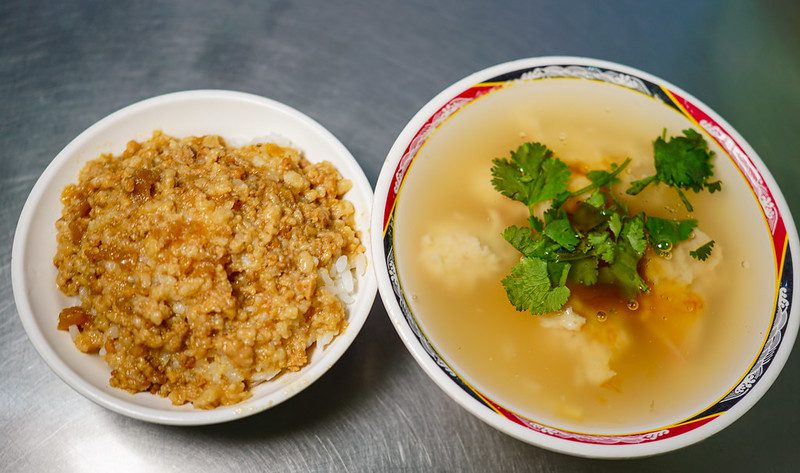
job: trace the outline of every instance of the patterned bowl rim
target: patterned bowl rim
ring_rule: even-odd
[[[681,89],[662,79],[634,68],[607,61],[580,57],[551,56],[516,60],[487,68],[470,75],[448,87],[423,106],[406,125],[390,149],[376,185],[371,226],[372,249],[380,295],[391,321],[406,347],[428,376],[449,396],[469,412],[495,428],[525,442],[551,450],[579,456],[599,458],[627,458],[653,455],[681,448],[700,441],[723,429],[740,417],[760,399],[774,381],[788,358],[800,325],[799,304],[793,304],[793,294],[798,291],[800,273],[793,265],[800,243],[788,206],[775,181],[757,154],[735,129],[709,107]],[[442,358],[417,325],[402,293],[394,263],[392,239],[394,207],[406,172],[424,142],[448,117],[481,96],[515,80],[540,80],[549,78],[577,78],[612,83],[655,98],[669,105],[705,131],[707,138],[715,140],[743,174],[757,197],[764,217],[770,229],[775,253],[778,281],[772,322],[758,355],[741,379],[713,405],[694,416],[667,426],[630,434],[582,434],[535,422],[506,409],[467,383]]]

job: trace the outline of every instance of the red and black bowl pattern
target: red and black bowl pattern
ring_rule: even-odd
[[[682,435],[714,421],[746,397],[762,380],[772,365],[773,357],[785,339],[793,302],[793,265],[786,222],[774,194],[753,160],[734,132],[729,131],[729,126],[714,119],[713,113],[701,104],[687,98],[685,94],[632,74],[608,68],[578,64],[552,64],[517,70],[493,77],[465,88],[453,96],[427,118],[408,143],[392,176],[383,213],[383,248],[395,299],[409,327],[424,350],[442,371],[466,393],[487,409],[521,426],[552,437],[584,443],[606,445],[626,445],[653,442]],[[398,274],[393,241],[394,212],[402,187],[403,179],[425,141],[446,119],[481,96],[500,88],[510,81],[546,80],[552,78],[570,78],[613,83],[652,97],[671,107],[703,130],[707,137],[716,141],[743,174],[757,199],[771,234],[777,272],[772,320],[760,350],[754,361],[738,382],[715,403],[692,416],[669,425],[647,431],[627,434],[588,434],[564,430],[537,422],[505,408],[469,384],[448,364],[423,332],[416,320],[405,295]]]

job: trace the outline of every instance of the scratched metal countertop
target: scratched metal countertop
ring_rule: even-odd
[[[9,269],[12,235],[25,199],[42,170],[67,143],[95,121],[128,104],[163,93],[196,88],[218,88],[245,91],[277,99],[303,111],[327,127],[351,150],[374,185],[387,151],[406,122],[429,99],[452,82],[489,65],[524,57],[559,54],[588,56],[620,62],[658,75],[695,95],[725,117],[747,139],[770,168],[796,216],[800,214],[800,6],[794,1],[670,1],[650,2],[540,1],[483,3],[471,1],[211,2],[113,2],[31,2],[8,0],[0,2],[0,308],[0,470],[28,472],[49,471],[506,471],[796,471],[800,456],[796,435],[800,419],[800,357],[796,351],[771,389],[753,409],[726,430],[697,445],[658,457],[629,461],[597,461],[568,457],[527,445],[490,428],[448,399],[426,376],[403,347],[378,298],[360,335],[336,366],[303,393],[264,413],[223,425],[189,428],[150,425],[109,412],[77,394],[51,372],[26,338],[13,303]]]

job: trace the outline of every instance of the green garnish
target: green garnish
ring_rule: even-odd
[[[530,207],[539,202],[553,199],[567,190],[567,184],[571,173],[563,162],[553,157],[552,151],[540,143],[524,143],[515,151],[511,153],[511,160],[497,159],[493,161],[492,176],[492,185],[505,196],[523,203]]]
[[[706,261],[710,255],[711,251],[715,244],[715,240],[711,240],[706,243],[695,250],[689,252],[690,256],[700,261]]]
[[[713,166],[711,162],[714,153],[708,149],[708,145],[701,135],[692,129],[685,129],[682,136],[666,139],[666,129],[663,136],[657,138],[653,143],[656,174],[633,182],[626,192],[631,195],[637,195],[652,182],[660,182],[675,188],[688,211],[693,211],[693,207],[683,191],[691,190],[697,193],[705,189],[712,193],[721,190],[721,181],[709,181],[713,174]]]
[[[615,247],[615,257],[613,263],[606,267],[600,268],[598,281],[602,283],[613,284],[617,286],[623,296],[629,299],[633,299],[638,296],[640,292],[649,292],[649,288],[644,280],[638,272],[638,265],[642,255],[636,252],[629,242],[620,238]]]
[[[649,235],[649,243],[660,256],[669,253],[675,245],[690,238],[693,230],[697,225],[697,221],[693,219],[682,220],[678,221],[663,219],[655,217],[649,217],[647,221],[647,228]]]
[[[570,294],[569,289],[563,285],[553,287],[548,271],[547,263],[540,259],[523,257],[513,268],[511,273],[502,282],[506,289],[510,302],[520,311],[529,310],[534,313],[544,313],[560,309],[566,302]]]
[[[567,283],[588,286],[600,283],[615,285],[624,297],[633,299],[650,289],[639,271],[640,262],[649,246],[658,254],[667,254],[679,243],[690,238],[698,222],[692,219],[674,220],[648,216],[643,213],[632,215],[610,190],[619,180],[618,175],[631,163],[628,159],[605,170],[590,171],[586,176],[592,183],[571,193],[567,188],[571,173],[567,165],[554,156],[554,152],[541,143],[532,142],[522,144],[506,158],[493,159],[492,185],[502,194],[526,205],[531,215],[526,226],[509,226],[501,235],[523,255],[502,283],[510,301],[517,310],[538,314],[560,310],[571,296]],[[657,174],[633,183],[627,193],[635,195],[655,180],[676,187],[690,211],[691,207],[680,189],[691,189],[698,192],[704,188],[712,192],[720,189],[720,182],[707,182],[712,175],[711,153],[702,137],[692,130],[686,130],[683,137],[659,137],[654,144]],[[711,241],[689,253],[703,262],[708,257],[715,242]],[[550,200],[551,205],[541,218],[534,215],[535,205]],[[585,195],[584,199],[569,206],[570,213],[564,208],[569,199]]]
[[[568,218],[563,218],[549,222],[544,229],[543,233],[553,241],[568,251],[573,251],[580,240],[578,235],[572,227]]]
[[[641,213],[630,219],[623,225],[620,238],[626,240],[630,246],[638,256],[642,256],[646,250],[647,242],[644,232],[644,214]]]

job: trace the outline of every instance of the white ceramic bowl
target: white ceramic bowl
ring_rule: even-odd
[[[491,67],[471,75],[447,88],[428,103],[410,120],[390,150],[376,186],[372,227],[372,247],[380,294],[395,327],[407,348],[432,380],[454,400],[471,413],[497,429],[526,442],[552,450],[580,456],[610,458],[646,456],[673,450],[697,442],[722,429],[744,414],[765,392],[775,379],[787,359],[798,330],[800,304],[794,299],[800,279],[796,264],[800,242],[788,208],[775,182],[755,152],[733,128],[708,107],[687,93],[663,80],[635,69],[604,61],[572,57],[544,57],[520,60]],[[739,171],[752,189],[754,215],[761,213],[764,237],[774,248],[776,275],[775,284],[768,293],[754,293],[753,297],[770,299],[764,305],[774,304],[775,310],[752,315],[756,330],[752,330],[753,346],[758,348],[748,368],[736,372],[738,381],[715,387],[708,407],[690,411],[687,417],[629,433],[584,433],[550,421],[546,423],[530,418],[498,403],[489,385],[478,391],[470,380],[459,372],[451,356],[427,336],[414,313],[415,305],[403,289],[403,256],[397,257],[393,239],[395,206],[419,166],[412,168],[412,164],[421,154],[426,159],[433,159],[445,152],[441,146],[426,154],[421,151],[436,133],[458,136],[452,129],[462,116],[467,115],[477,136],[481,130],[475,123],[489,123],[498,115],[499,103],[513,103],[510,98],[491,100],[509,89],[505,86],[534,87],[542,81],[563,81],[584,81],[581,86],[596,87],[598,83],[614,84],[625,94],[643,96],[665,105],[663,113],[670,114],[705,131],[706,137],[721,159],[731,159],[730,173],[738,179]],[[515,109],[518,121],[530,116]]]
[[[56,250],[55,223],[61,213],[60,193],[67,184],[75,182],[84,163],[106,152],[121,153],[129,140],[147,140],[156,128],[178,137],[216,133],[227,139],[246,143],[255,138],[275,134],[287,139],[313,162],[324,160],[332,162],[344,176],[352,181],[353,187],[346,196],[356,207],[356,222],[369,257],[369,227],[372,189],[363,172],[348,150],[320,124],[293,108],[269,99],[244,93],[212,90],[198,90],[163,95],[133,104],[104,118],[79,135],[58,154],[35,184],[21,214],[14,238],[11,267],[14,297],[23,326],[36,349],[55,373],[74,389],[96,403],[119,413],[142,420],[164,424],[193,425],[218,423],[244,417],[267,409],[293,396],[314,382],[338,360],[357,335],[370,311],[376,292],[376,282],[372,269],[359,277],[355,302],[348,307],[348,327],[323,350],[315,350],[309,364],[296,373],[288,373],[254,388],[252,397],[238,404],[206,411],[194,409],[189,405],[175,407],[167,399],[148,393],[133,394],[109,386],[109,368],[99,357],[83,354],[76,349],[67,332],[55,330],[60,309],[76,304],[59,292],[55,283],[56,273],[52,260]]]

